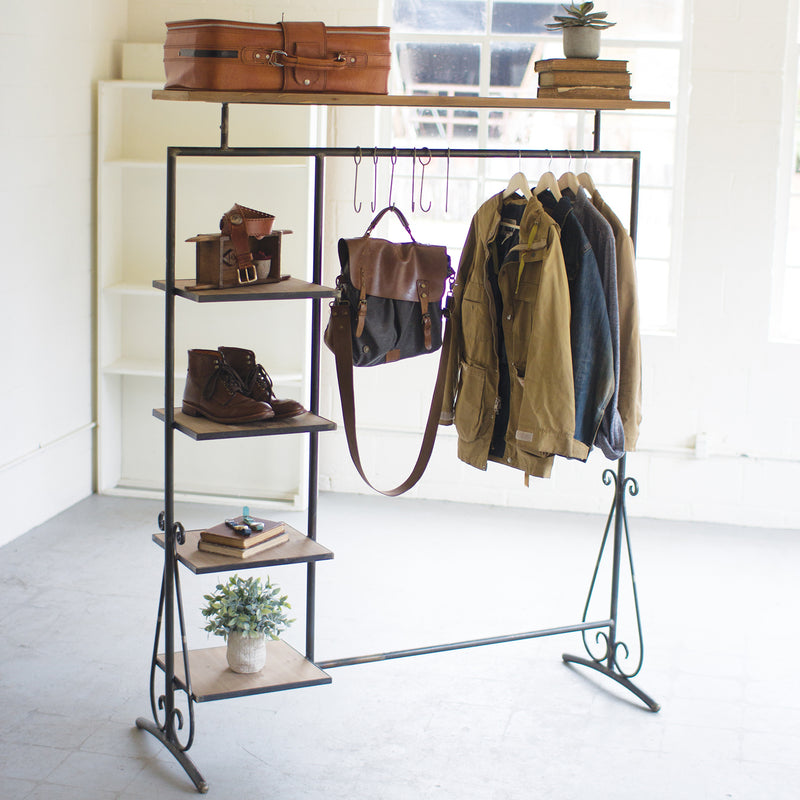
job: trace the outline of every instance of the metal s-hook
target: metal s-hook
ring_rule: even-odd
[[[450,148],[447,149],[446,164],[446,175],[445,198],[445,213],[449,212],[448,211],[449,201],[449,191],[450,169]]]
[[[357,149],[356,155],[354,155],[355,171],[353,205],[355,213],[360,213],[363,204],[359,201],[356,206],[358,183],[358,174],[359,166],[362,160],[362,154],[361,149],[359,146]]]
[[[411,212],[413,213],[415,210],[415,171],[417,155],[416,154],[416,148],[413,148],[412,155],[412,166],[411,189]]]
[[[388,204],[390,207],[393,206],[393,201],[392,197],[393,193],[393,184],[395,171],[395,167],[397,162],[397,151],[394,147],[390,158],[391,162],[390,186],[389,189],[389,200]]]
[[[430,163],[432,159],[429,148],[422,148],[424,156],[427,160],[423,160],[423,154],[419,158],[422,168],[420,181],[419,200],[419,207],[424,213],[428,213],[432,206],[432,202],[430,200],[427,208],[423,207],[422,198],[424,182],[425,168]]]
[[[371,211],[375,212],[377,208],[377,182],[378,178],[377,171],[378,160],[377,147],[375,147],[373,151],[373,162],[374,166],[373,185],[373,199],[370,205]]]

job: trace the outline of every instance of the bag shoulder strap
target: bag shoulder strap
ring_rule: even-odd
[[[432,455],[442,407],[450,344],[450,326],[446,317],[443,342],[440,352],[440,359],[428,417],[417,461],[408,477],[396,487],[388,490],[382,490],[374,486],[367,477],[362,466],[357,440],[353,375],[350,310],[348,303],[334,303],[331,308],[330,326],[332,330],[332,341],[335,358],[346,437],[351,459],[362,479],[375,491],[386,496],[398,496],[412,488],[422,476]]]

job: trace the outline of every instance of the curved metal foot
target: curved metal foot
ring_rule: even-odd
[[[167,738],[163,730],[150,720],[139,716],[136,720],[136,727],[150,733],[164,745],[181,765],[200,793],[208,793],[209,786],[186,753]]]
[[[658,712],[661,706],[643,691],[630,681],[628,677],[612,670],[602,663],[594,660],[567,654],[562,654],[563,662],[577,664],[588,667],[599,672],[615,681],[638,697],[648,708],[651,712]]]

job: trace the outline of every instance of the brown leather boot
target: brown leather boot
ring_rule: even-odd
[[[226,424],[259,421],[274,417],[274,412],[269,405],[247,396],[237,374],[225,361],[224,357],[216,350],[193,349],[188,351],[188,368],[182,406],[183,413],[192,416],[204,416],[213,421]]]
[[[297,401],[290,399],[279,399],[274,396],[272,380],[262,366],[256,362],[255,353],[251,350],[233,347],[218,347],[219,351],[223,354],[225,360],[235,371],[243,384],[246,395],[256,400],[267,403],[273,408],[276,417],[292,417],[306,412],[305,408]]]

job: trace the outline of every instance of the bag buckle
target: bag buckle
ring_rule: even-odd
[[[286,56],[289,54],[285,51],[276,49],[272,50],[269,56],[268,62],[269,66],[284,67],[284,64],[278,61],[278,57],[282,56]]]
[[[237,275],[239,284],[247,284],[255,282],[257,279],[257,272],[255,266],[251,264],[247,266],[237,268]]]

